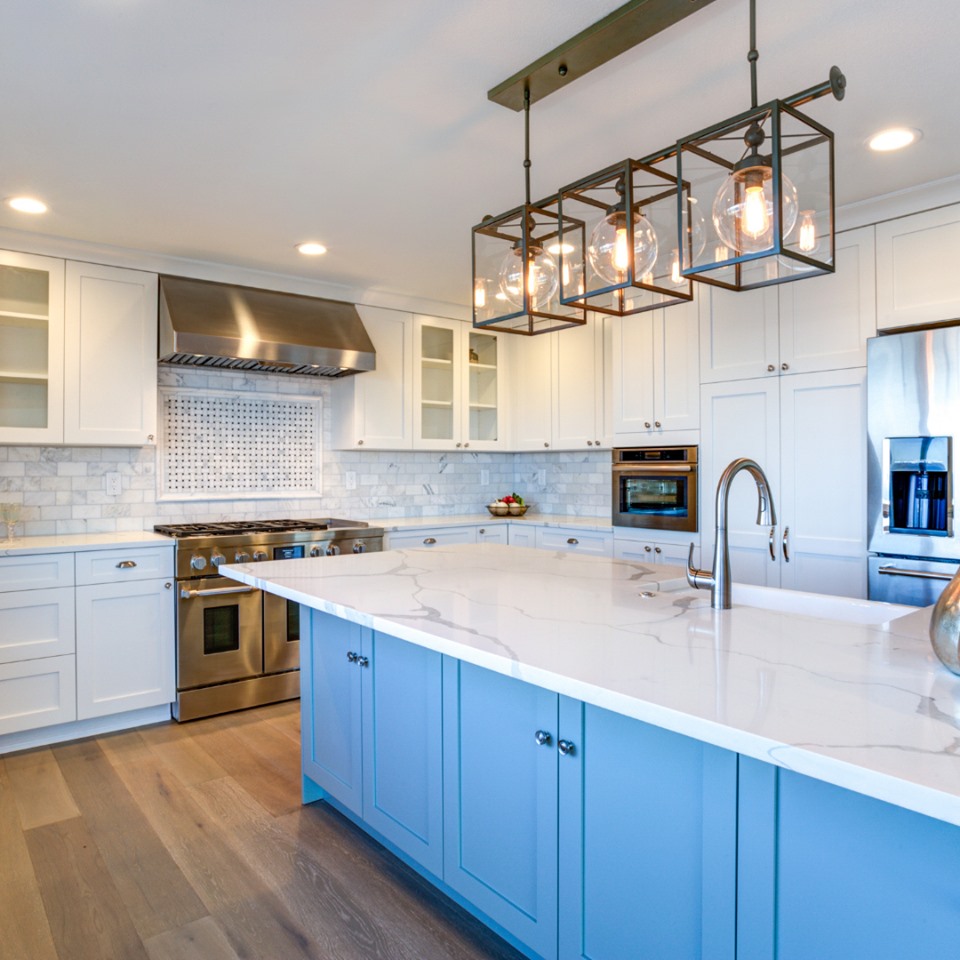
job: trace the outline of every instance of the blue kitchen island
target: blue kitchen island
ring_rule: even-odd
[[[225,574],[303,605],[302,714],[304,800],[330,802],[531,957],[595,960],[772,960],[839,960],[955,954],[960,935],[960,680],[938,665],[926,639],[927,611],[791,596],[792,604],[820,615],[784,612],[779,591],[755,591],[730,611],[712,611],[708,597],[685,588],[679,569],[488,544],[224,567]]]

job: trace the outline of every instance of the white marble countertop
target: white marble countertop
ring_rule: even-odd
[[[927,638],[929,608],[882,625],[868,626],[744,606],[721,612],[710,609],[708,593],[687,589],[678,568],[486,544],[403,550],[326,559],[271,562],[220,568],[222,573],[287,598],[462,659],[620,713],[959,825],[960,819],[960,679],[938,664]]]
[[[486,526],[513,522],[521,524],[561,527],[571,527],[602,532],[608,532],[614,529],[610,518],[581,517],[541,514],[529,511],[524,517],[512,516],[493,517],[485,509],[483,514],[451,515],[432,517],[400,518],[381,519],[375,518],[366,521],[372,526],[382,527],[387,533],[430,528],[443,528],[455,526]]]
[[[116,548],[156,547],[161,546],[174,547],[176,542],[173,538],[149,531],[120,532],[21,537],[15,538],[12,542],[0,539],[0,557],[5,557],[52,553],[75,552]]]

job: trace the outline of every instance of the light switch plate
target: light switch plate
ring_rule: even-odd
[[[481,469],[480,474],[480,483],[483,487],[489,485],[490,479],[489,469]]]
[[[113,472],[103,474],[103,487],[108,497],[120,497],[120,473]]]

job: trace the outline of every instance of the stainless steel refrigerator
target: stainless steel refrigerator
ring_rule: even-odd
[[[960,434],[960,326],[875,337],[868,341],[867,358],[868,412],[868,494],[869,598],[916,605],[933,604],[960,565],[960,546],[955,529],[956,503],[954,456]]]

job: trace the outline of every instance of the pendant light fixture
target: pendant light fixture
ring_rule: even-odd
[[[681,274],[681,256],[677,238],[677,180],[674,174],[675,150],[671,149],[640,160],[626,160],[564,187],[559,192],[561,271],[561,301],[609,314],[625,316],[693,299],[692,281]],[[571,222],[584,225],[569,232],[564,228]],[[693,242],[694,219],[690,218],[691,234],[684,242]],[[689,198],[688,187],[681,187],[681,193]]]
[[[529,88],[524,90],[525,168],[525,204],[497,217],[485,217],[481,223],[473,228],[473,326],[518,334],[534,335],[586,324],[586,315],[583,306],[561,304],[560,295],[563,254],[559,239],[562,234],[572,235],[583,226],[570,219],[564,231],[556,197],[535,204],[531,202],[530,179]]]
[[[751,97],[750,110],[677,142],[677,199],[680,222],[678,247],[682,252],[682,276],[740,291],[834,271],[834,157],[832,132],[799,111],[797,107],[831,92],[837,100],[843,99],[846,81],[840,69],[832,66],[828,80],[791,97],[758,105],[757,87],[756,0],[749,0]],[[703,227],[703,243],[699,246],[686,242],[698,217]]]

